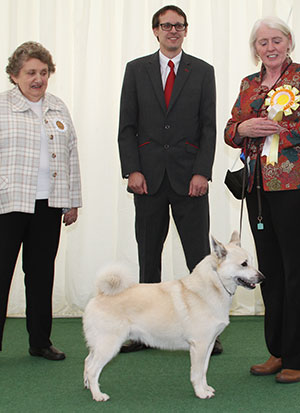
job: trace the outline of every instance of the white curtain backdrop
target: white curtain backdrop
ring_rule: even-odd
[[[223,141],[223,130],[237,95],[242,77],[258,70],[251,61],[248,44],[249,34],[254,22],[262,16],[276,15],[288,22],[293,29],[297,40],[300,34],[300,26],[297,19],[300,15],[300,0],[179,0],[175,1],[147,0],[0,0],[0,91],[11,87],[5,72],[8,58],[18,45],[29,40],[39,41],[51,52],[58,71],[50,78],[48,90],[63,99],[70,109],[79,139],[79,153],[81,165],[84,207],[80,210],[78,222],[70,227],[62,229],[61,241],[56,263],[56,272],[53,302],[55,316],[79,316],[92,295],[98,269],[116,261],[126,263],[138,281],[137,249],[134,232],[134,208],[132,196],[126,192],[126,182],[121,179],[117,142],[119,100],[124,70],[126,62],[140,56],[152,53],[158,49],[158,43],[152,33],[151,24],[152,15],[160,8],[168,4],[176,4],[186,12],[189,24],[188,35],[184,42],[184,50],[213,64],[216,70],[218,135],[213,177],[210,187],[211,233],[219,240],[225,243],[229,240],[232,231],[239,228],[239,213],[240,203],[229,194],[223,183],[225,173],[237,156],[237,152],[225,145]],[[172,222],[163,255],[163,280],[170,280],[188,273],[180,243],[175,227]],[[239,288],[232,305],[232,314],[263,314],[260,290],[249,291]],[[25,306],[22,266],[19,258],[14,276],[10,296],[8,315],[13,316],[23,316]],[[243,223],[242,244],[255,258],[255,252],[246,214]],[[300,61],[299,43],[293,55],[294,61]]]

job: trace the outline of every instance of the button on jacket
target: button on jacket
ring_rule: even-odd
[[[41,126],[40,121],[36,115],[30,108],[26,100],[18,88],[14,87],[13,89],[0,94],[0,214],[16,211],[28,213],[34,213],[40,158],[40,144]],[[82,205],[81,194],[80,173],[77,148],[77,138],[69,112],[62,100],[51,94],[46,92],[42,105],[43,122],[48,139],[50,171],[50,191],[48,201],[49,207],[64,208],[80,207]]]

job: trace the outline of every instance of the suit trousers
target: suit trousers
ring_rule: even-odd
[[[268,350],[273,356],[282,358],[283,368],[288,369],[300,369],[300,274],[299,255],[300,221],[299,207],[300,203],[300,190],[270,192],[260,191],[264,229],[257,230],[258,203],[257,191],[254,186],[252,192],[246,196],[248,213],[251,227],[255,242],[259,268],[266,278],[261,286],[265,309],[265,337]]]
[[[153,195],[134,195],[136,215],[135,226],[139,260],[140,272],[140,283],[159,283],[161,280],[161,257],[165,240],[168,232],[170,217],[170,207],[171,207],[173,219],[177,228],[184,252],[187,265],[191,273],[194,268],[204,257],[210,253],[209,234],[209,211],[208,194],[200,197],[194,197],[179,195],[172,188],[167,174],[165,174],[163,181],[158,191]]]
[[[9,292],[15,266],[21,245],[23,246],[22,255],[22,264],[25,277],[26,309],[26,324],[29,335],[29,346],[43,348],[51,345],[50,337],[52,324],[52,295],[54,275],[54,264],[59,243],[62,212],[60,208],[48,208],[48,200],[36,200],[35,210],[33,214],[18,212],[13,212],[0,215],[1,236],[0,241],[0,350],[2,350],[2,339],[7,309]]]

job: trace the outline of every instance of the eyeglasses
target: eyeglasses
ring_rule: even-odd
[[[168,23],[163,23],[159,24],[162,30],[165,31],[171,31],[174,26],[175,28],[175,30],[178,31],[183,31],[185,30],[187,25],[184,23],[179,23],[173,24],[166,22]]]

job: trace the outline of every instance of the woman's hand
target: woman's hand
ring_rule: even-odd
[[[237,130],[238,134],[242,137],[248,137],[252,138],[265,137],[274,134],[279,134],[282,129],[278,123],[274,121],[267,118],[252,118],[243,122],[238,126]]]
[[[78,209],[76,208],[72,208],[67,212],[65,213],[63,218],[63,222],[66,226],[70,225],[75,222],[76,222],[78,214]]]

